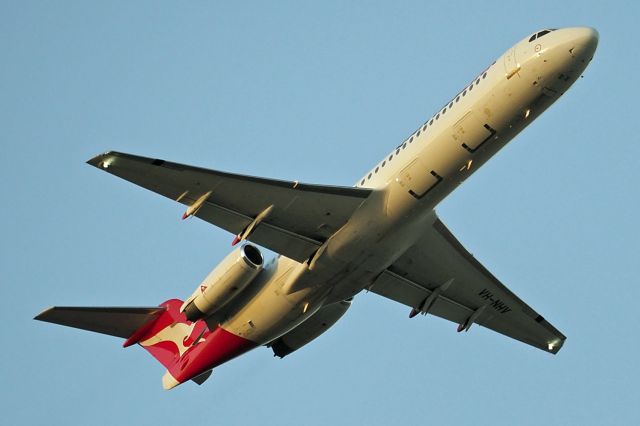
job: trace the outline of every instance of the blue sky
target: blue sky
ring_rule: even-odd
[[[3,151],[0,183],[2,236],[0,261],[7,304],[2,311],[4,350],[0,352],[1,403],[5,424],[221,424],[368,424],[413,423],[454,424],[632,424],[640,418],[637,319],[638,192],[638,96],[637,19],[640,15],[636,2],[448,2],[242,2],[236,6],[210,2],[6,2],[0,2],[0,132]],[[263,347],[218,368],[202,388],[190,383],[168,392],[161,388],[162,367],[138,347],[123,349],[118,339],[32,321],[32,317],[49,305],[155,305],[171,297],[186,297],[229,250],[232,236],[199,220],[179,221],[183,207],[83,164],[88,158],[107,150],[117,150],[235,172],[316,183],[350,185],[508,47],[538,28],[591,25],[600,31],[600,45],[592,64],[569,92],[438,207],[439,215],[465,245],[501,280],[569,337],[562,351],[555,357],[475,326],[466,334],[455,333],[456,325],[431,317],[408,320],[408,308],[371,294],[358,296],[349,312],[329,333],[281,361]]]

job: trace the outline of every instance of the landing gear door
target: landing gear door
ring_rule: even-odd
[[[442,177],[438,175],[435,171],[427,169],[419,159],[416,159],[408,166],[401,171],[396,179],[397,184],[416,199],[421,199],[437,186],[442,181]]]
[[[452,137],[457,144],[470,153],[475,153],[478,149],[495,135],[496,131],[487,124],[484,124],[470,111],[452,127]]]

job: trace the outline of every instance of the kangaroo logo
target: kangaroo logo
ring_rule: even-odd
[[[177,322],[166,327],[151,337],[141,342],[140,345],[144,347],[149,347],[166,341],[171,342],[175,345],[180,357],[189,349],[206,338],[205,334],[206,326],[194,340],[198,341],[187,345],[189,338],[198,324],[197,322],[190,324],[179,322]]]

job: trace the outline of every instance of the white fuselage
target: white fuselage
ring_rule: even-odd
[[[499,58],[383,159],[357,182],[356,186],[376,189],[345,225],[329,238],[312,262],[300,263],[281,256],[271,261],[257,280],[251,292],[243,297],[241,308],[220,325],[223,329],[261,345],[272,341],[297,326],[323,306],[351,297],[370,285],[374,279],[419,239],[423,229],[435,220],[435,206],[564,93],[582,73],[594,53],[597,37],[595,30],[581,27],[550,31],[531,41],[529,36],[519,42]]]

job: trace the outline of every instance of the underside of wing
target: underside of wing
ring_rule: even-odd
[[[566,337],[507,288],[465,249],[440,220],[436,218],[432,225],[418,243],[412,247],[389,268],[379,276],[370,289],[373,292],[404,304],[413,308],[412,314],[428,313],[459,323],[459,331],[468,330],[473,322],[548,352],[557,353],[565,341]]]
[[[298,261],[305,261],[334,233],[344,225],[354,212],[370,194],[372,190],[360,188],[317,185],[247,176],[206,169],[118,152],[108,152],[90,159],[88,163],[105,171],[188,206],[188,214],[196,216],[223,229]]]

